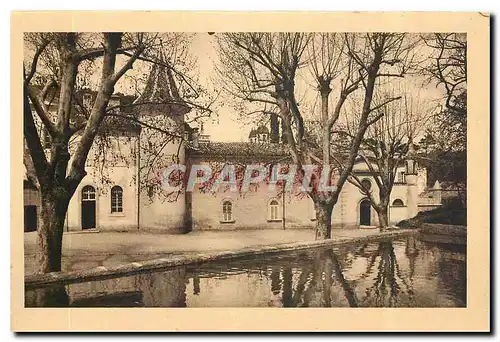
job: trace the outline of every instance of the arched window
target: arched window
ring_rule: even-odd
[[[119,186],[113,186],[111,190],[111,213],[122,212],[123,212],[123,191],[121,187]]]
[[[86,186],[82,188],[82,200],[86,200],[84,201],[90,200],[95,201],[96,197],[95,190],[95,188],[89,185]]]
[[[233,206],[231,201],[227,200],[223,202],[222,209],[222,218],[223,222],[229,222],[233,221],[232,206]]]
[[[272,220],[279,220],[281,219],[279,213],[279,202],[276,200],[274,199],[270,201],[269,206],[269,219]]]
[[[400,199],[395,199],[392,204],[393,207],[403,207],[404,205],[403,201]]]

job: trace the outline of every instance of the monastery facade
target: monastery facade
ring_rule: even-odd
[[[95,142],[89,157],[86,168],[87,174],[71,199],[65,223],[65,231],[97,230],[134,231],[148,231],[162,233],[172,233],[202,230],[213,230],[314,228],[316,219],[314,205],[309,197],[283,192],[278,188],[270,192],[269,186],[255,186],[245,193],[228,191],[223,186],[215,193],[197,186],[193,192],[180,191],[174,194],[163,193],[160,177],[161,171],[173,163],[186,165],[188,171],[191,165],[212,165],[216,163],[242,164],[278,161],[288,156],[286,149],[277,135],[277,119],[271,120],[271,129],[261,126],[250,133],[248,142],[216,142],[186,124],[185,117],[190,110],[186,106],[177,104],[155,106],[150,103],[164,103],[166,99],[175,99],[178,93],[173,77],[163,67],[154,65],[143,93],[135,102],[135,114],[143,122],[171,129],[187,139],[173,138],[167,140],[147,127],[109,123],[114,128],[108,132],[108,148],[103,152]],[[389,217],[391,225],[414,216],[420,211],[429,210],[441,205],[441,191],[438,183],[428,189],[426,170],[413,160],[407,160],[397,169],[397,179],[391,194]],[[333,212],[332,221],[333,228],[364,227],[377,227],[377,216],[369,201],[356,186],[346,182]],[[26,178],[24,184],[25,231],[32,231],[39,225],[40,211],[40,199],[35,185]],[[372,174],[362,160],[355,164],[353,172],[362,180],[370,183],[376,197],[377,187]],[[148,170],[147,166],[155,163],[156,171]],[[121,97],[114,97],[113,101],[120,103]]]

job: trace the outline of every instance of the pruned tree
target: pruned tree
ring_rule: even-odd
[[[415,137],[420,134],[431,114],[420,96],[419,91],[402,84],[393,83],[384,93],[388,93],[382,97],[394,98],[398,94],[402,95],[402,100],[392,102],[379,107],[377,111],[383,117],[369,127],[363,140],[358,155],[360,159],[370,172],[377,188],[371,187],[358,176],[354,170],[347,180],[360,189],[363,194],[370,200],[371,205],[377,213],[379,229],[384,230],[389,224],[389,208],[391,195],[394,184],[397,180],[397,172],[411,152],[410,145]],[[353,136],[348,131],[348,136]]]
[[[26,33],[25,38],[25,49],[23,99],[24,139],[26,147],[25,165],[36,176],[41,198],[41,217],[37,241],[37,273],[61,271],[61,252],[64,221],[70,200],[81,181],[87,174],[86,166],[89,156],[96,157],[106,155],[103,150],[93,154],[91,148],[104,148],[110,142],[106,133],[115,129],[124,122],[131,122],[138,126],[145,126],[163,134],[167,140],[175,137],[182,138],[177,130],[141,121],[140,117],[125,111],[116,111],[117,107],[129,106],[133,103],[111,105],[110,102],[117,86],[128,75],[139,78],[140,71],[132,70],[139,60],[145,63],[165,63],[171,74],[179,71],[167,60],[160,61],[154,57],[159,55],[158,50],[175,48],[175,42],[166,40],[162,35],[153,33]],[[177,105],[188,106],[187,101],[178,94],[162,103],[169,106]],[[79,92],[83,89],[92,89],[92,95],[86,103]]]
[[[320,187],[305,189],[315,204],[317,218],[316,239],[331,238],[331,215],[341,190],[351,172],[363,137],[368,127],[382,117],[376,111],[401,97],[388,98],[377,106],[371,105],[379,79],[387,77],[404,77],[411,59],[413,46],[405,34],[382,33],[352,34],[265,33],[229,33],[218,36],[221,66],[218,73],[225,79],[223,85],[227,92],[235,98],[250,104],[250,112],[259,110],[263,113],[275,111],[279,115],[290,155],[298,170],[305,174],[304,165],[315,164],[327,174],[332,191],[322,191]],[[330,139],[346,100],[355,92],[359,93],[363,100],[357,111],[359,118],[355,138],[350,141],[348,151],[342,160],[332,154]],[[297,100],[298,88],[308,82],[300,82],[300,78],[307,78],[302,71],[304,66],[311,66],[315,87],[309,90],[320,96],[321,104],[320,134],[317,139],[309,139],[307,132],[315,131],[308,128],[306,118],[311,116]],[[330,168],[331,161],[335,165],[334,169]]]

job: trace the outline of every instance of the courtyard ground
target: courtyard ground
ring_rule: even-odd
[[[128,264],[132,262],[196,253],[232,250],[236,251],[244,248],[287,243],[310,241],[314,240],[314,230],[304,229],[294,229],[292,230],[250,230],[228,231],[198,231],[180,235],[169,235],[145,233],[105,232],[69,234],[64,234],[63,243],[62,271],[74,271],[94,268],[99,266],[112,267]],[[24,233],[25,275],[34,274],[36,238],[36,232]],[[356,238],[379,234],[377,229],[334,229],[332,233],[334,239]]]

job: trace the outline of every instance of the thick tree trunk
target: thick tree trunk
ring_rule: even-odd
[[[325,203],[319,202],[315,203],[316,213],[316,234],[315,239],[318,240],[331,239],[331,221],[332,217],[333,205]]]
[[[389,225],[388,208],[388,207],[389,206],[381,204],[376,210],[378,215],[378,224],[380,231],[384,231]]]
[[[62,239],[65,217],[69,201],[61,198],[57,198],[51,194],[42,195],[41,216],[41,223],[38,231],[37,242],[37,273],[43,273],[56,272],[61,271],[62,243]]]

